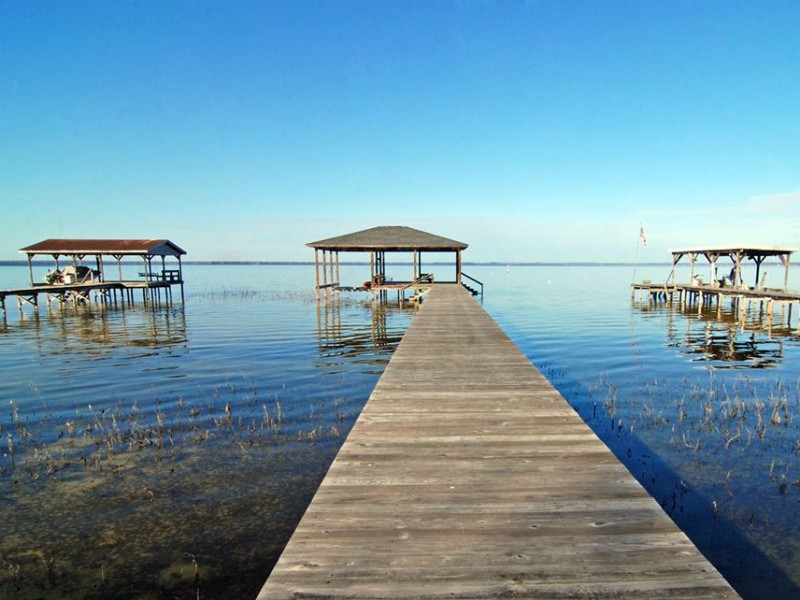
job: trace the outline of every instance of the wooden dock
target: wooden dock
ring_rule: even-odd
[[[631,297],[634,301],[638,293],[640,300],[646,299],[651,302],[665,302],[669,304],[678,303],[682,308],[695,307],[699,313],[705,307],[714,306],[720,310],[724,299],[729,300],[740,320],[744,320],[750,307],[756,307],[770,318],[780,309],[788,312],[787,325],[791,326],[793,308],[796,303],[800,312],[800,294],[777,288],[761,288],[737,286],[722,286],[711,284],[657,284],[649,282],[631,284]],[[800,319],[795,327],[800,332]]]
[[[330,598],[738,598],[729,585],[481,307],[461,286],[436,284],[424,302],[257,599]]]
[[[0,290],[0,318],[6,315],[6,299],[10,296],[16,296],[19,310],[26,304],[32,305],[37,312],[39,307],[39,295],[45,296],[48,307],[51,301],[60,305],[90,303],[93,295],[97,302],[116,305],[118,303],[132,305],[134,301],[134,290],[141,290],[144,304],[161,304],[161,295],[163,290],[167,305],[172,303],[172,285],[180,285],[183,295],[183,279],[174,278],[169,280],[152,280],[112,281],[108,282],[96,281],[81,283],[49,285],[43,284]]]

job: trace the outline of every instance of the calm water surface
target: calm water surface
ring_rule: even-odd
[[[150,310],[139,305],[124,310],[74,309],[18,313],[11,299],[7,323],[0,325],[0,598],[212,598],[255,597],[415,312],[390,305],[378,310],[353,293],[334,305],[320,306],[313,297],[313,266],[186,266],[186,304]],[[712,561],[745,597],[796,597],[800,591],[800,463],[800,352],[796,332],[753,312],[742,326],[725,304],[720,313],[630,301],[633,267],[469,266],[467,272],[486,283],[484,306]],[[0,288],[25,284],[28,268],[0,266]],[[635,279],[665,280],[669,267],[638,267]],[[345,266],[342,282],[361,283],[369,267]]]

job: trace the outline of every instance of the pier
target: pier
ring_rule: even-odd
[[[721,311],[723,301],[727,299],[737,314],[740,321],[744,321],[749,308],[756,308],[770,320],[779,309],[790,327],[794,304],[800,308],[800,293],[788,291],[790,257],[797,249],[786,247],[764,246],[723,246],[672,250],[672,270],[665,283],[655,283],[649,280],[633,283],[631,287],[631,297],[634,301],[638,293],[640,299],[655,302],[678,303],[683,310],[695,307],[699,313],[705,308],[716,307],[717,311]],[[784,271],[782,287],[766,287],[766,271],[762,270],[765,259],[778,258]],[[689,257],[691,268],[688,282],[679,284],[676,280],[676,267],[683,257]],[[751,286],[742,280],[742,264],[748,260],[755,264],[755,279]],[[699,257],[705,257],[709,266],[709,275],[707,283],[697,271],[696,262]],[[718,262],[719,258],[729,258],[731,262],[730,274],[726,276],[719,273]],[[800,333],[800,319],[796,329]]]
[[[15,295],[19,309],[28,303],[38,312],[40,295],[46,299],[48,308],[53,301],[62,306],[69,303],[75,305],[91,303],[92,299],[105,305],[133,304],[135,290],[141,290],[143,304],[157,305],[164,301],[170,305],[172,301],[172,286],[179,286],[183,299],[184,285],[181,258],[186,252],[167,239],[49,239],[19,250],[27,255],[30,285],[0,290],[0,312],[4,318],[6,314],[6,298]],[[43,279],[37,282],[34,272],[34,257],[49,256],[54,260],[54,270],[48,270]],[[131,265],[122,262],[124,258],[142,260],[135,278],[123,276],[123,265],[130,271]],[[114,279],[103,258],[110,255],[116,262],[118,278]],[[82,264],[86,256],[94,256],[95,262],[93,267]],[[66,258],[69,264],[61,268],[60,257]],[[167,257],[175,261],[174,267],[167,264]],[[154,259],[160,260],[160,267],[152,264]]]
[[[461,285],[434,283],[257,599],[264,600],[299,598],[737,598],[737,594],[545,378]]]
[[[466,243],[404,226],[380,226],[365,230],[309,243],[306,246],[314,249],[315,275],[315,288],[318,297],[345,291],[366,291],[371,293],[373,298],[386,301],[390,292],[396,292],[399,303],[405,302],[405,293],[410,293],[410,302],[415,302],[426,293],[429,284],[434,281],[434,273],[423,273],[423,254],[439,256],[453,254],[453,280],[436,278],[438,282],[453,282],[464,285],[473,295],[483,294],[483,284],[462,271],[462,253],[468,247]],[[343,285],[340,281],[339,252],[369,253],[370,272],[369,279],[357,285]],[[387,275],[387,254],[401,254],[410,255],[411,276],[395,279]]]
[[[20,311],[25,304],[32,305],[36,311],[40,306],[39,295],[44,296],[48,305],[54,301],[60,306],[68,304],[90,304],[93,298],[98,303],[116,305],[130,305],[134,303],[134,290],[141,290],[143,304],[160,304],[164,293],[164,299],[169,305],[172,301],[172,285],[180,285],[183,281],[177,279],[162,281],[121,281],[107,282],[97,281],[84,283],[49,285],[45,284],[0,290],[0,312],[5,316],[7,296],[15,296]]]
[[[662,302],[679,304],[685,310],[694,307],[699,312],[708,307],[716,308],[720,312],[724,301],[728,300],[742,322],[751,308],[756,308],[770,319],[779,311],[786,313],[786,323],[791,326],[794,304],[800,309],[800,294],[772,288],[751,288],[721,287],[711,284],[657,284],[649,282],[632,283],[632,301],[638,294],[641,300],[646,299],[653,302]],[[800,319],[795,327],[800,333]]]

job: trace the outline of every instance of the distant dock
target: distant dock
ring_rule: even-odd
[[[737,594],[560,395],[460,284],[434,284],[258,597],[262,600],[301,598],[737,598]]]
[[[48,239],[21,249],[27,255],[30,280],[30,285],[0,290],[0,312],[6,317],[6,298],[15,295],[20,311],[25,304],[32,305],[38,312],[40,296],[45,297],[48,307],[53,300],[62,306],[66,304],[90,304],[94,300],[105,305],[133,304],[135,290],[141,290],[143,303],[153,305],[172,302],[172,286],[179,286],[183,298],[184,286],[181,258],[186,252],[168,239]],[[42,283],[37,283],[34,275],[33,258],[43,256],[52,257],[55,269],[47,272]],[[123,278],[123,258],[141,260],[137,279]],[[112,257],[116,262],[118,278],[114,279],[103,257]],[[95,258],[94,268],[85,265],[84,261],[89,255]],[[66,259],[69,264],[62,268],[58,259]],[[171,267],[167,262],[168,258],[175,263]]]
[[[134,291],[141,290],[143,304],[159,304],[163,301],[172,303],[172,285],[182,285],[183,281],[176,276],[166,280],[130,281],[116,281],[110,282],[96,281],[84,283],[49,285],[45,284],[0,290],[0,311],[5,315],[7,311],[6,298],[15,295],[20,311],[24,305],[32,305],[35,311],[39,309],[41,295],[45,298],[47,305],[55,301],[58,305],[73,304],[89,304],[93,300],[108,305],[130,305],[134,303]]]
[[[698,283],[692,284],[656,284],[649,282],[632,284],[632,299],[639,295],[640,299],[646,299],[655,302],[677,303],[684,309],[694,306],[700,311],[705,307],[721,308],[723,300],[729,300],[740,320],[744,320],[748,310],[756,306],[771,319],[778,309],[787,309],[787,323],[791,326],[793,308],[796,303],[800,311],[800,294],[772,288],[720,287],[719,285]],[[800,331],[800,319],[795,327]]]
[[[696,305],[698,312],[711,306],[721,310],[723,300],[729,300],[740,320],[744,320],[749,308],[756,306],[771,319],[778,308],[785,309],[790,327],[794,304],[800,305],[800,293],[788,291],[790,260],[796,249],[787,247],[769,246],[712,246],[672,250],[673,271],[665,283],[654,283],[648,280],[631,285],[631,297],[634,301],[638,293],[640,299],[654,302],[679,303],[683,309]],[[765,261],[770,258],[779,260],[783,269],[783,287],[767,287],[766,280]],[[676,283],[676,266],[684,257],[688,257],[691,265],[691,270],[688,283]],[[749,260],[755,264],[755,279],[752,285],[746,285],[742,279],[742,265]],[[709,266],[708,282],[703,281],[703,276],[697,273],[696,262],[701,257],[705,259]],[[731,262],[730,274],[722,276],[717,262],[722,258],[728,258]],[[796,326],[800,332],[800,320]]]

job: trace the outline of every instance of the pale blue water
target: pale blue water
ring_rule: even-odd
[[[393,303],[377,311],[364,295],[346,294],[334,305],[318,304],[313,293],[314,266],[186,265],[186,304],[156,309],[43,309],[37,318],[28,306],[20,317],[12,298],[0,339],[0,597],[147,598],[196,597],[254,597],[415,312]],[[467,272],[485,283],[485,308],[745,597],[796,597],[800,589],[800,518],[796,507],[800,497],[800,355],[795,314],[792,330],[752,313],[743,327],[727,309],[697,312],[631,301],[632,266],[465,266]],[[27,283],[27,267],[0,267],[0,289]],[[368,266],[344,266],[341,282],[357,284],[367,278]],[[669,266],[637,267],[635,278],[664,281]]]

